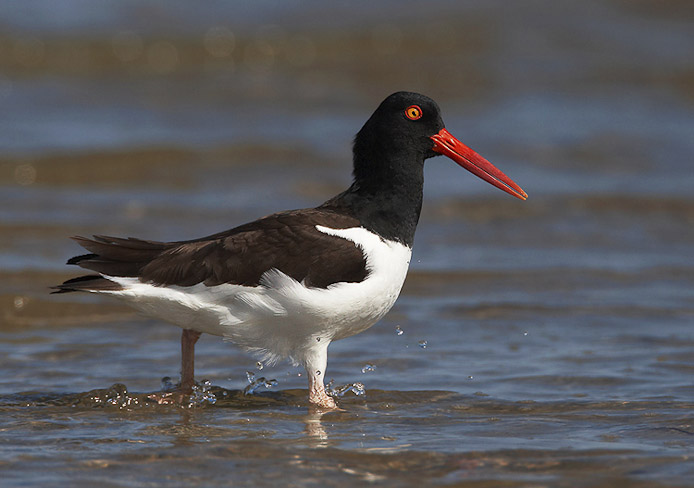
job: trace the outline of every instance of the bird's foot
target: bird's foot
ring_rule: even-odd
[[[328,395],[324,388],[318,388],[314,389],[311,389],[309,393],[309,401],[312,405],[321,409],[330,410],[334,410],[338,409],[337,405],[335,401],[332,397]]]

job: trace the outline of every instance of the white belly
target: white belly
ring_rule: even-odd
[[[209,287],[201,283],[191,287],[160,287],[141,282],[136,278],[106,277],[124,286],[124,291],[105,292],[124,299],[133,307],[150,316],[156,317],[184,328],[221,336],[261,356],[266,362],[288,357],[300,363],[317,342],[327,342],[351,336],[367,329],[383,317],[397,299],[405,279],[411,256],[411,249],[403,244],[385,240],[363,228],[335,229],[316,226],[319,231],[353,241],[365,254],[368,273],[364,281],[356,283],[337,283],[325,288],[310,288],[274,268],[263,275],[260,286],[254,287],[227,284]]]

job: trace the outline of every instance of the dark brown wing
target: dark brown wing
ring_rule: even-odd
[[[299,281],[303,281],[309,286],[323,288],[338,282],[360,282],[367,276],[365,257],[360,249],[350,241],[317,231],[316,224],[333,228],[346,228],[360,226],[355,218],[322,209],[312,209],[278,213],[221,233],[195,240],[168,243],[98,236],[93,239],[75,238],[90,254],[75,257],[68,262],[106,275],[137,277],[142,281],[160,285],[190,286],[201,283],[211,286],[228,283],[257,287],[265,271],[275,268]],[[71,291],[67,285],[58,290]]]

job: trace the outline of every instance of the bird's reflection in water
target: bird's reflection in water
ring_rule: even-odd
[[[329,438],[321,420],[325,414],[329,412],[320,408],[310,406],[307,414],[304,418],[305,427],[304,431],[307,435],[307,439],[312,448],[324,448],[328,447],[328,442]]]

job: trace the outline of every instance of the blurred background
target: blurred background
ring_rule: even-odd
[[[62,395],[126,382],[130,391],[156,391],[161,376],[178,374],[178,329],[134,315],[120,304],[78,295],[48,296],[48,287],[80,272],[63,264],[80,250],[68,236],[100,234],[178,241],[210,234],[278,210],[315,206],[350,184],[352,138],[384,97],[398,90],[420,91],[439,102],[448,130],[512,177],[531,197],[521,202],[479,181],[443,157],[427,161],[424,205],[409,279],[392,313],[367,333],[331,346],[329,373],[342,383],[361,381],[403,417],[424,415],[398,395],[411,390],[443,390],[459,396],[436,406],[450,418],[460,415],[462,402],[489,401],[466,415],[506,414],[508,420],[474,434],[460,418],[435,430],[439,444],[429,444],[431,431],[392,426],[365,445],[379,449],[389,436],[420,450],[463,456],[470,448],[491,450],[542,441],[538,448],[630,449],[670,457],[691,449],[694,355],[694,4],[688,1],[594,0],[575,2],[541,0],[330,2],[319,1],[27,0],[0,3],[0,363],[5,409],[37,401],[27,391],[70,404]],[[255,360],[215,337],[199,342],[197,373],[226,388],[243,388]],[[586,401],[605,418],[626,402],[647,402],[657,424],[631,429],[634,419],[588,427],[562,416],[568,430],[556,430],[556,416],[577,408],[575,401]],[[518,430],[518,414],[507,402],[558,402],[558,410],[544,411],[531,434]],[[277,377],[279,391],[306,387],[297,370],[285,364],[262,372]],[[420,460],[410,467],[454,479],[471,464],[446,458],[443,472]],[[48,410],[21,411],[9,432],[33,446],[27,425]],[[658,461],[658,482],[675,484],[693,469]],[[587,467],[598,474],[620,464],[608,455]],[[139,427],[166,444],[170,431],[150,432],[156,420],[144,418]],[[628,480],[656,469],[641,457],[642,474],[616,468]],[[385,428],[381,411],[370,429]],[[487,465],[492,478],[505,461]],[[357,440],[341,431],[343,447]],[[259,419],[250,432],[270,428]],[[458,439],[477,435],[467,448]]]

